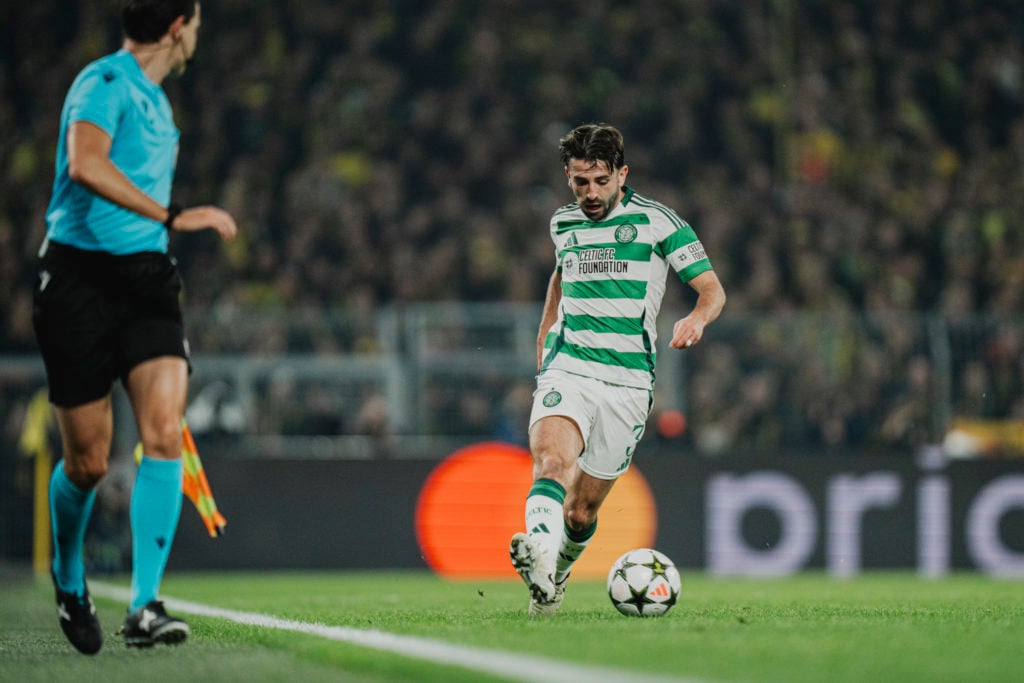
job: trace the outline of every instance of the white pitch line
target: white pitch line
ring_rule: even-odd
[[[468,647],[421,637],[305,622],[249,612],[226,609],[174,598],[161,598],[169,609],[182,613],[224,619],[246,625],[308,634],[450,666],[457,666],[488,673],[496,676],[533,683],[572,683],[583,680],[593,683],[702,683],[696,679],[645,674],[634,671],[593,666],[498,650]],[[130,600],[130,589],[99,581],[89,581],[90,591],[95,595],[126,602]]]

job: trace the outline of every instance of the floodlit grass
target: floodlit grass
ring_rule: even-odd
[[[773,580],[718,579],[684,573],[681,602],[665,617],[641,620],[620,616],[607,600],[602,582],[570,582],[561,614],[551,620],[529,620],[525,614],[526,591],[519,582],[443,581],[426,572],[330,573],[217,573],[168,576],[164,596],[226,608],[309,622],[415,635],[465,646],[497,649],[632,671],[710,681],[900,681],[1024,681],[1024,582],[998,581],[968,574],[928,581],[909,574],[869,574],[851,581],[813,575]],[[241,625],[215,618],[187,616],[194,636],[182,647],[129,652],[114,634],[124,614],[124,604],[98,597],[101,619],[108,636],[103,650],[95,657],[80,656],[64,640],[56,623],[49,580],[6,570],[0,580],[0,681],[98,680],[107,682],[181,680],[212,681],[500,681],[479,671],[435,664],[315,636]],[[127,586],[124,576],[103,580]]]

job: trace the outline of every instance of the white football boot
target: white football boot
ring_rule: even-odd
[[[510,558],[513,566],[531,592],[531,610],[534,603],[545,606],[552,604],[556,599],[560,601],[554,579],[555,569],[555,563],[554,559],[536,547],[532,539],[524,532],[515,533],[510,542]]]
[[[531,599],[528,611],[529,617],[547,617],[555,615],[560,607],[564,596],[568,576],[560,582],[555,584],[555,597],[550,603],[541,603],[531,597]]]

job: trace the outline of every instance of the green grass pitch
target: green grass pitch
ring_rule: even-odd
[[[644,619],[622,617],[611,607],[602,582],[571,582],[560,615],[541,621],[526,618],[527,590],[517,581],[444,581],[427,572],[320,572],[169,574],[163,586],[164,597],[298,621],[417,636],[460,646],[516,653],[649,676],[677,677],[691,682],[918,681],[1024,681],[1024,583],[963,574],[930,581],[910,574],[869,574],[842,581],[817,574],[770,580],[725,579],[684,572],[680,603],[665,617]],[[124,603],[106,598],[96,598],[107,641],[97,657],[79,656],[63,638],[57,625],[49,579],[8,567],[0,571],[0,681],[200,681],[289,681],[314,682],[473,681],[523,680],[510,670],[507,678],[461,665],[446,665],[308,634],[238,624],[222,618],[184,615],[193,629],[191,640],[179,647],[129,651],[115,634],[124,614]],[[98,581],[126,587],[126,577],[96,577]]]

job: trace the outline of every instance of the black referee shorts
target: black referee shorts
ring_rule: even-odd
[[[130,370],[146,360],[167,355],[189,358],[179,300],[181,281],[174,262],[165,253],[151,252],[123,255],[87,251],[50,241],[41,260],[34,295],[33,324],[47,372],[50,402],[62,407],[73,407],[99,399],[110,392],[114,381],[119,378],[124,382]]]

